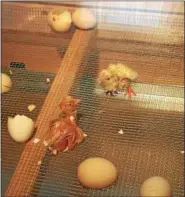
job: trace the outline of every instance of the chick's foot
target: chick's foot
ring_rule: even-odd
[[[107,95],[111,94],[109,95],[114,96],[113,91],[108,91],[110,90],[106,91],[106,95]]]

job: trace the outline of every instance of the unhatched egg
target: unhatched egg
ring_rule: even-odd
[[[170,185],[167,180],[159,176],[155,176],[150,178],[146,180],[145,180],[140,189],[140,196],[143,197],[171,197],[172,195],[172,193]]]
[[[86,187],[89,188],[99,189],[104,188],[110,185],[116,181],[118,175],[117,170],[113,163],[103,158],[96,157],[94,158],[90,158],[83,161],[79,166],[77,170],[77,176],[81,184]]]
[[[96,24],[96,18],[92,10],[84,8],[79,8],[77,9],[76,9],[72,15],[72,20],[75,26],[81,29],[84,29],[85,30],[94,28]]]
[[[68,10],[61,8],[57,8],[59,9],[55,9],[49,12],[48,17],[48,23],[52,28],[54,31],[59,32],[65,32],[69,30],[71,26],[72,21],[71,14]]]

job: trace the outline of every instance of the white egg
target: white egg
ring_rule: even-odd
[[[34,124],[33,120],[23,115],[16,115],[14,118],[10,117],[8,117],[8,129],[9,133],[13,140],[15,140],[17,142],[25,142],[32,136],[34,129]]]
[[[140,189],[140,196],[143,197],[171,197],[172,195],[172,193],[170,185],[167,180],[159,176],[155,176],[150,178],[146,180],[145,180]]]
[[[1,76],[1,93],[4,93],[9,91],[12,87],[12,81],[10,77],[6,74],[2,73]]]
[[[84,29],[85,30],[94,28],[96,24],[96,19],[95,15],[92,10],[84,8],[80,8],[76,9],[72,15],[72,20],[75,26],[81,29]]]
[[[57,8],[59,9],[55,9],[49,12],[48,17],[48,23],[54,31],[59,32],[66,32],[71,28],[72,20],[71,14],[68,10],[61,8]]]
[[[95,157],[94,158],[90,158],[83,161],[79,166],[77,170],[77,176],[79,180],[80,183],[84,186],[88,188],[98,189],[107,187],[115,182],[117,178],[118,174],[117,170],[113,163],[103,158]]]

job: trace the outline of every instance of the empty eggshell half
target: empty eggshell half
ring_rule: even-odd
[[[9,91],[12,87],[12,80],[11,79],[7,74],[3,73],[1,75],[1,93],[4,93]]]
[[[96,157],[94,158],[90,158],[83,161],[78,167],[77,172],[77,176],[79,181],[84,187],[96,189],[100,189],[105,188],[112,184],[116,181],[118,175],[117,170],[113,163],[103,158]]]
[[[155,196],[162,197],[171,197],[172,195],[172,193],[170,185],[167,180],[159,176],[155,176],[150,178],[146,180],[145,180],[140,189],[140,196],[143,197],[157,197]]]
[[[57,32],[67,32],[71,27],[72,19],[71,14],[68,10],[61,8],[56,8],[58,9],[51,10],[48,15],[48,23],[53,30]]]
[[[72,20],[75,26],[81,29],[84,29],[85,30],[94,28],[96,24],[96,19],[95,15],[92,10],[85,8],[79,8],[75,10],[72,15]]]
[[[28,116],[21,115],[17,115],[13,118],[14,117],[8,117],[8,129],[9,133],[13,140],[15,140],[17,142],[25,142],[32,136],[34,129],[34,124],[33,120],[27,117]]]

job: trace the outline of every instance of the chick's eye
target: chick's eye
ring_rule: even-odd
[[[72,102],[67,105],[72,106],[73,106],[73,103]]]
[[[107,80],[110,80],[110,78],[107,78]]]

